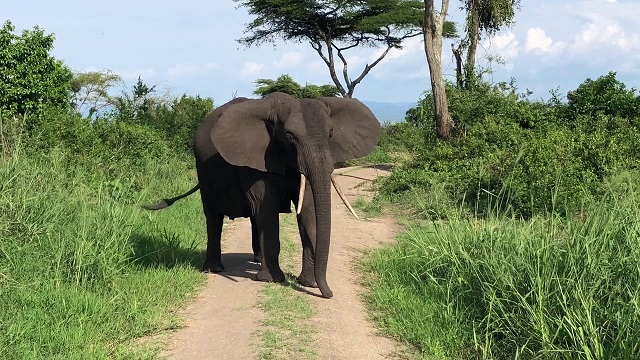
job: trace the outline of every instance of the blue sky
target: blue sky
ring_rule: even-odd
[[[290,74],[297,82],[322,84],[331,82],[325,65],[308,44],[282,43],[245,48],[235,41],[243,35],[244,25],[251,20],[246,11],[231,0],[204,1],[186,0],[122,0],[100,1],[0,0],[1,21],[8,19],[20,30],[38,25],[56,36],[54,55],[76,71],[111,69],[131,85],[140,74],[144,81],[177,95],[184,93],[212,97],[216,104],[222,104],[234,96],[252,96],[256,78],[275,78],[284,73]],[[537,98],[547,98],[549,90],[558,88],[563,95],[589,77],[594,78],[613,70],[630,87],[640,87],[640,0],[522,0],[522,10],[516,13],[516,24],[490,39],[483,39],[477,64],[493,69],[492,81],[507,81],[513,76],[522,91],[529,88]],[[430,84],[422,42],[416,38],[407,42],[403,50],[391,52],[364,80],[356,89],[355,97],[369,101],[411,102],[417,100]],[[371,62],[381,50],[366,48],[348,52],[350,68],[360,70],[367,62]],[[450,48],[450,41],[444,40],[443,65],[445,76],[453,80],[455,67]],[[462,20],[458,1],[451,0],[449,12],[453,21]],[[491,63],[487,59],[488,54],[502,56],[506,64]]]

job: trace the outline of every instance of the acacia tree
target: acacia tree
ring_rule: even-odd
[[[481,34],[493,35],[503,27],[512,25],[514,21],[515,11],[520,9],[520,0],[463,0],[463,4],[462,9],[467,13],[465,30],[466,36],[462,40],[458,50],[466,49],[466,61],[464,67],[464,86],[469,87],[475,80],[475,62],[478,44]],[[457,73],[460,78],[462,74]]]
[[[440,10],[437,11],[434,4],[434,0],[424,0],[424,20],[422,23],[423,29],[424,47],[430,73],[431,85],[434,102],[435,119],[437,135],[443,139],[448,139],[454,124],[449,114],[444,81],[442,71],[442,46],[445,23],[449,4],[449,0],[442,0]]]
[[[281,39],[287,41],[308,42],[323,60],[329,70],[331,78],[343,97],[352,97],[356,87],[364,78],[393,48],[400,49],[404,40],[421,34],[422,5],[421,1],[385,0],[365,1],[329,0],[325,1],[313,0],[234,0],[247,8],[250,14],[255,16],[254,20],[248,24],[245,31],[248,35],[237,41],[247,46],[256,45]],[[349,74],[349,67],[344,52],[360,46],[383,47],[384,51],[370,64],[366,64],[358,76],[353,79]],[[342,68],[342,82],[338,75],[336,56],[339,60]]]
[[[101,110],[110,106],[115,106],[116,102],[115,98],[109,94],[109,90],[113,87],[122,83],[121,77],[117,74],[109,70],[100,72],[94,71],[77,73],[70,83],[73,96],[72,104],[80,114],[86,110],[90,119],[94,114],[98,114]]]

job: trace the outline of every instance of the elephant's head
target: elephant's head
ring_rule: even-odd
[[[294,170],[307,177],[313,196],[316,218],[315,276],[318,286],[324,297],[331,297],[332,293],[326,282],[326,271],[329,252],[331,225],[331,176],[335,163],[366,155],[373,149],[380,137],[381,127],[379,122],[368,108],[356,99],[333,98],[297,99],[283,93],[273,93],[263,99],[252,100],[244,99],[233,102],[221,110],[211,133],[211,138],[220,155],[229,163],[239,166],[246,166],[262,171],[284,174]]]

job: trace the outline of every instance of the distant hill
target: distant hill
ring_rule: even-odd
[[[383,102],[367,101],[363,101],[364,104],[368,106],[381,123],[388,122],[392,123],[404,121],[406,111],[415,106],[416,106],[416,102]]]

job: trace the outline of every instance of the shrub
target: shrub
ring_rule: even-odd
[[[640,295],[640,272],[637,265],[640,260],[640,235],[639,218],[640,192],[639,173],[623,173],[605,181],[607,190],[600,199],[585,205],[581,216],[562,219],[552,216],[544,218],[536,217],[528,221],[492,216],[482,219],[454,219],[409,229],[397,244],[377,252],[368,260],[365,267],[376,275],[368,277],[373,290],[368,296],[377,317],[387,331],[413,344],[428,358],[491,358],[632,359],[640,356],[637,340],[640,335],[640,311],[636,303]]]
[[[548,102],[530,100],[525,96],[517,95],[513,84],[490,85],[481,83],[469,90],[461,90],[449,85],[450,111],[457,124],[451,140],[444,141],[437,138],[432,128],[433,108],[429,95],[420,101],[418,106],[407,113],[407,124],[417,129],[414,133],[423,133],[424,137],[419,139],[387,132],[393,139],[384,139],[385,144],[410,141],[417,146],[402,145],[415,150],[413,160],[396,170],[392,176],[382,182],[382,193],[391,198],[404,192],[419,189],[429,190],[436,183],[456,202],[468,204],[471,209],[485,209],[484,203],[501,194],[505,205],[525,217],[554,210],[565,212],[577,211],[585,199],[602,193],[603,179],[621,170],[640,166],[640,152],[636,146],[640,141],[640,129],[635,118],[637,99],[633,90],[627,90],[609,74],[595,81],[588,80],[571,95],[568,105],[562,104],[555,94]],[[592,94],[600,89],[606,92],[601,98]]]
[[[129,160],[138,163],[149,157],[154,158],[161,158],[166,155],[170,151],[166,143],[155,129],[143,125],[132,123],[128,123],[121,121],[112,121],[104,119],[99,119],[93,125],[93,129],[101,142],[101,148],[108,160],[113,161]]]
[[[31,30],[24,30],[21,35],[14,34],[15,27],[7,20],[0,30],[0,109],[8,110],[12,113],[23,115],[28,112],[35,111],[43,106],[63,108],[69,108],[71,96],[69,83],[73,76],[71,70],[63,63],[50,55],[55,37],[51,34],[47,35],[38,26]]]

